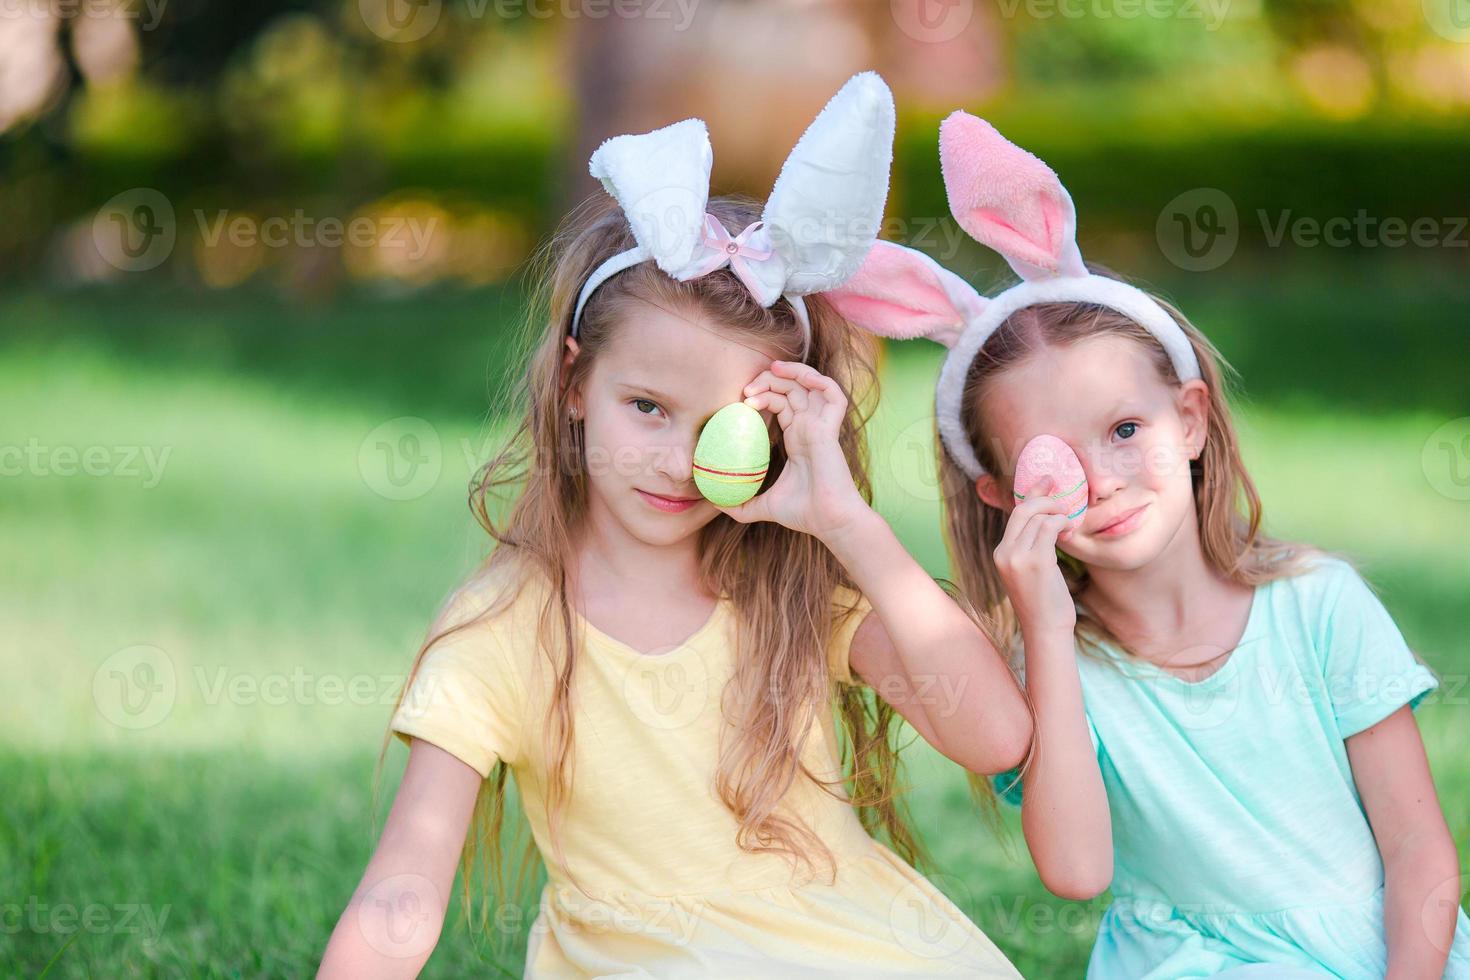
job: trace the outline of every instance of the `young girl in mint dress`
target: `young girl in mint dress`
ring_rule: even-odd
[[[968,600],[993,618],[999,646],[1012,650],[1035,709],[1036,748],[1021,769],[995,780],[1022,804],[1024,834],[1044,884],[1063,898],[1087,900],[1111,886],[1114,901],[1103,916],[1086,975],[1092,980],[1470,977],[1470,922],[1462,909],[1459,862],[1438,801],[1413,711],[1438,684],[1351,564],[1313,548],[1264,536],[1260,501],[1242,461],[1214,347],[1179,312],[1129,284],[1090,272],[1077,250],[1073,204],[1052,170],[980,120],[959,111],[941,126],[941,158],[951,209],[968,233],[1002,253],[1023,282],[989,298],[916,251],[878,242],[839,305],[852,320],[892,336],[927,336],[949,346],[935,396],[948,538],[956,578]],[[1042,433],[1066,444],[1050,463],[1081,465],[1017,492],[1017,460],[1025,446]]]

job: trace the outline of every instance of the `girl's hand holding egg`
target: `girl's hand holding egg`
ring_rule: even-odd
[[[744,389],[744,406],[772,413],[780,426],[787,460],[779,477],[769,489],[745,503],[731,507],[711,498],[723,512],[743,523],[767,519],[822,539],[847,527],[871,508],[858,492],[838,438],[849,403],[837,383],[806,364],[776,360]]]
[[[1014,498],[1019,503],[1038,493],[1046,493],[1060,502],[1068,519],[1068,527],[1074,529],[1080,527],[1088,506],[1089,491],[1084,470],[1076,454],[1063,440],[1048,434],[1041,434],[1031,439],[1023,448],[1017,460],[1013,489]],[[1049,476],[1052,482],[1049,490],[1040,487],[1041,479]]]
[[[1058,539],[1065,540],[1080,525],[1090,494],[1080,461],[1067,444],[1051,435],[1041,435],[1028,442],[1018,458],[1012,492],[1017,502],[1010,515],[1000,544],[994,554],[997,569],[1025,634],[1048,633],[1070,635],[1076,624],[1076,609],[1056,557]]]
[[[703,497],[720,507],[735,507],[749,500],[757,494],[768,470],[770,455],[770,441],[767,423],[757,410],[740,401],[726,406],[712,416],[702,430],[693,456],[693,480]]]

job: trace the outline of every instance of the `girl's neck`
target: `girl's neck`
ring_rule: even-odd
[[[1113,632],[1133,636],[1176,636],[1186,633],[1225,596],[1238,587],[1211,566],[1204,555],[1195,518],[1191,513],[1159,556],[1144,567],[1133,569],[1108,569],[1089,566],[1089,582],[1080,598],[1089,610],[1103,619]]]
[[[631,535],[605,510],[598,507],[594,498],[575,538],[575,552],[569,570],[578,586],[602,589],[617,586],[636,601],[640,594],[651,596],[686,595],[692,591],[703,592],[700,579],[699,535],[695,534],[682,541],[668,545],[656,545],[641,541]]]

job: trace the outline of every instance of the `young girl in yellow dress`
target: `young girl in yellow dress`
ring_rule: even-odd
[[[325,952],[322,976],[414,976],[437,942],[458,860],[469,878],[478,851],[496,868],[507,778],[512,773],[548,877],[527,943],[525,977],[1018,977],[994,943],[909,864],[918,849],[895,804],[894,711],[946,755],[972,771],[997,773],[1020,762],[1030,745],[1030,715],[1013,674],[968,616],[927,576],[869,504],[858,415],[846,394],[868,384],[868,343],[821,296],[851,275],[874,240],[886,195],[894,121],[891,95],[877,75],[862,73],[837,93],[791,154],[763,211],[743,201],[707,198],[711,150],[698,119],[604,143],[590,165],[622,207],[575,226],[556,242],[545,331],[528,367],[528,410],[512,445],[482,472],[474,505],[498,544],[480,572],[450,597],[390,725],[411,747],[406,771],[376,851]],[[776,437],[765,492],[733,509],[702,500],[691,477],[691,455],[702,426],[721,406],[742,400],[775,422]],[[524,484],[503,526],[492,522],[485,498],[505,483]],[[961,695],[950,703],[928,694],[936,685]],[[473,811],[485,819],[466,842]]]

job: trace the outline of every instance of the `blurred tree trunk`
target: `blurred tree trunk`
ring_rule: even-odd
[[[639,67],[632,63],[633,34],[640,22],[638,18],[616,16],[598,20],[583,18],[573,21],[567,50],[573,79],[576,114],[572,152],[563,158],[566,171],[561,185],[564,198],[559,212],[565,213],[600,188],[599,183],[588,174],[587,161],[600,143],[608,137],[625,131],[621,125]]]

